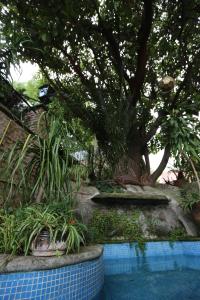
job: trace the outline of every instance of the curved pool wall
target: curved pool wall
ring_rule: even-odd
[[[200,256],[200,241],[190,242],[169,242],[146,242],[144,251],[139,250],[136,243],[108,244],[104,245],[104,252],[103,256],[105,272],[105,275],[110,275],[133,272],[135,270],[139,270],[141,266],[146,262],[151,271],[163,271],[172,270],[176,267],[176,263],[183,267],[190,268],[196,270],[200,270],[199,260]],[[164,264],[162,262],[163,260],[169,262]],[[173,260],[171,259],[173,256]]]
[[[28,272],[6,273],[0,275],[0,299],[3,300],[21,299],[42,300],[93,300],[102,288],[104,279],[103,257],[101,252],[101,256],[91,260],[48,270],[41,270]]]
[[[104,280],[104,275],[112,275],[133,272],[140,269],[141,265],[145,265],[152,271],[158,271],[173,270],[179,263],[181,267],[187,266],[192,269],[200,270],[199,258],[200,256],[200,242],[147,242],[144,251],[140,251],[136,243],[105,244],[103,256],[101,247],[92,250],[83,252],[82,254],[55,258],[39,258],[27,257],[15,258],[10,261],[8,256],[8,262],[5,258],[5,266],[1,266],[2,272],[0,276],[0,300],[6,300],[22,299],[43,300],[100,300],[104,299],[100,294]],[[42,269],[37,269],[39,265]],[[165,264],[161,263],[164,259]],[[32,271],[29,271],[31,265]],[[24,264],[22,267],[22,260]]]

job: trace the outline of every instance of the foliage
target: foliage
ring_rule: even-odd
[[[179,227],[177,227],[170,231],[168,239],[170,239],[168,240],[172,242],[174,241],[181,240],[185,239],[187,235],[184,229]]]
[[[7,214],[2,210],[1,209],[0,216],[0,253],[16,253],[19,246],[19,236],[17,230],[16,231],[17,226],[17,222],[15,216],[12,214]]]
[[[84,234],[87,228],[75,218],[73,211],[69,210],[65,203],[55,203],[52,205],[48,205],[40,204],[28,206],[24,206],[13,211],[1,211],[0,220],[0,252],[3,253],[19,254],[24,253],[26,256],[29,252],[32,241],[37,237],[42,230],[48,230],[50,234],[50,241],[54,242],[58,240],[66,242],[67,253],[70,252],[79,251],[80,245],[84,243]]]
[[[101,192],[110,193],[115,193],[119,192],[119,193],[123,191],[123,189],[119,186],[111,182],[107,181],[99,181],[95,182],[95,185],[97,189]]]
[[[9,47],[3,34],[3,30],[2,25],[1,23],[0,30],[0,78],[3,79],[10,79],[11,75],[10,73],[10,69],[11,65],[17,66],[17,62],[18,64],[19,62],[16,55],[15,54],[17,50],[16,45]],[[0,96],[2,96],[3,87],[1,81],[0,90]],[[2,9],[1,7],[1,3],[0,5],[0,9]]]
[[[161,235],[159,233],[158,227],[159,228],[160,221],[158,219],[146,218],[146,224],[148,229],[148,233],[151,235],[155,235],[157,236]]]
[[[162,163],[152,177],[154,181],[162,172],[169,157],[171,133],[169,126],[165,126],[165,119],[173,118],[174,110],[178,111],[177,120],[182,118],[184,114],[191,119],[199,110],[199,58],[199,0],[185,1],[153,0],[135,1],[102,1],[96,0],[68,1],[27,1],[11,0],[0,2],[2,30],[8,47],[17,46],[16,57],[22,60],[29,60],[38,64],[49,81],[58,93],[61,99],[66,112],[81,119],[85,127],[90,129],[95,134],[99,146],[103,151],[107,159],[115,164],[124,154],[135,160],[137,168],[148,174],[148,160],[142,158],[142,154],[146,156],[152,148],[157,152],[161,147],[166,149]],[[176,88],[167,94],[163,94],[158,85],[159,79],[168,74],[176,79]],[[184,133],[179,141],[181,143],[189,139]],[[193,139],[188,141],[194,149]],[[177,126],[178,132],[181,132],[181,127]]]
[[[131,216],[123,213],[119,214],[116,210],[102,211],[96,210],[93,215],[90,223],[88,227],[89,229],[89,237],[92,242],[104,242],[110,240],[116,240],[120,238],[123,240],[136,241],[140,244],[142,244],[144,240],[142,234],[141,226],[139,223],[139,214],[136,210]]]
[[[12,83],[12,78],[10,73],[10,69],[11,65],[17,67],[19,61],[16,54],[17,49],[16,45],[10,46],[8,46],[4,37],[3,36],[1,23],[0,26],[0,100],[1,108],[2,110],[2,105],[9,109],[19,117],[24,105],[25,98],[13,88]]]
[[[38,101],[38,91],[39,87],[46,83],[46,79],[39,73],[38,73],[34,75],[32,79],[26,82],[14,82],[13,86],[18,92],[28,97],[29,98],[29,102],[33,102],[33,104],[35,100]]]
[[[189,159],[189,158],[184,155],[180,155],[179,159],[175,161],[175,165],[178,169],[182,171],[184,175],[184,177],[189,183],[197,181],[197,177],[200,178],[200,165],[198,161],[196,159],[196,161],[192,158]],[[196,170],[196,174],[195,175],[194,169]],[[192,161],[192,163],[194,167],[192,167],[191,163]]]
[[[144,251],[145,249],[145,243],[148,239],[152,239],[152,234],[154,239],[166,239],[172,242],[177,240],[181,240],[186,239],[187,235],[185,231],[182,227],[178,227],[171,229],[167,235],[160,234],[159,225],[160,224],[159,220],[155,220],[148,217],[145,221],[149,237],[145,237],[142,229],[142,225],[139,219],[140,214],[139,211],[135,211],[131,214],[123,213],[113,209],[108,211],[96,210],[93,215],[88,228],[89,241],[97,243],[102,243],[114,241],[137,241],[138,243],[139,250]]]
[[[12,57],[12,55],[10,54],[8,49],[1,49],[1,46],[0,49],[0,100],[1,108],[3,104],[7,108],[12,109],[12,110],[16,115],[20,116],[20,113],[23,107],[23,103],[24,99],[23,98],[12,86],[12,85],[8,79],[9,79],[9,73],[8,69],[10,65],[10,62],[6,61],[12,59],[9,57],[7,57],[7,55]]]
[[[186,173],[186,177],[190,177],[193,179],[198,180],[198,169],[200,162],[200,137],[199,133],[200,125],[199,121],[198,116],[189,116],[183,112],[180,115],[180,111],[174,111],[174,113],[171,117],[166,120],[163,126],[167,127],[170,132],[170,137],[169,141],[171,145],[172,153],[175,159],[176,165],[177,168],[185,173]]]
[[[43,114],[39,122],[40,130],[40,135],[35,135],[29,134],[24,143],[18,142],[9,151],[4,154],[4,160],[6,156],[6,173],[8,181],[8,195],[7,200],[12,199],[13,193],[16,192],[16,189],[24,194],[24,201],[28,202],[35,200],[36,202],[45,201],[61,201],[65,199],[65,201],[71,201],[72,191],[73,193],[71,181],[74,180],[77,188],[80,184],[80,177],[86,173],[86,168],[77,163],[75,164],[72,154],[78,150],[78,146],[68,132],[67,125],[62,119],[63,118],[56,115],[47,115]]]
[[[185,185],[181,190],[181,194],[180,203],[183,208],[183,209],[187,210],[187,209],[191,210],[195,204],[196,204],[200,202],[200,198],[199,189],[197,183],[194,183],[196,182]]]

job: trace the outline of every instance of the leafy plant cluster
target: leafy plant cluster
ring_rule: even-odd
[[[158,230],[160,222],[159,220],[150,218],[146,218],[146,224],[148,228],[148,233],[155,236],[155,235],[158,236],[159,236],[159,230]]]
[[[33,77],[32,79],[26,82],[14,82],[13,85],[16,91],[18,91],[18,92],[26,97],[28,97],[29,101],[29,102],[34,104],[35,101],[38,101],[38,88],[47,82],[46,79],[41,73],[37,72]]]
[[[50,205],[41,204],[37,204],[29,206],[23,206],[15,210],[8,211],[4,210],[0,210],[0,253],[21,254],[27,255],[30,250],[31,244],[35,238],[39,235],[41,231],[46,230],[50,233],[50,242],[62,241],[66,243],[66,253],[70,252],[79,251],[80,245],[84,243],[84,235],[87,228],[81,223],[80,223],[74,215],[73,211],[69,210],[65,203],[55,203]]]
[[[96,210],[91,220],[89,227],[89,237],[92,242],[101,242],[111,240],[117,240],[120,236],[124,240],[135,240],[141,243],[143,242],[143,235],[139,221],[139,213],[136,211],[130,216],[123,214],[118,213],[117,211],[111,210],[105,212],[103,211]]]
[[[187,237],[185,230],[183,228],[177,227],[170,231],[168,239],[171,241],[183,240],[184,239]]]
[[[149,239],[144,236],[142,229],[142,225],[139,220],[140,211],[136,211],[129,215],[125,213],[120,213],[115,210],[104,211],[96,210],[94,214],[88,227],[88,233],[90,241],[94,243],[102,243],[112,241],[126,241],[137,241],[140,250],[144,250],[145,246],[145,241]],[[159,229],[159,220],[147,218],[145,221],[149,235],[156,236],[152,238],[166,239],[170,241],[182,240],[186,238],[187,235],[184,229],[180,227],[173,228],[167,235],[161,235]]]
[[[200,152],[199,153],[200,145],[200,141],[199,130],[200,126],[199,124],[198,117],[194,111],[192,116],[184,114],[180,117],[180,111],[174,110],[173,114],[168,118],[164,124],[164,126],[168,128],[168,132],[170,132],[170,137],[169,141],[171,145],[172,153],[175,159],[175,165],[179,170],[183,171],[187,179],[191,180],[199,181],[199,176]]]
[[[194,182],[186,185],[181,189],[181,196],[180,203],[183,208],[183,209],[187,210],[187,209],[191,210],[194,206],[196,204],[200,202],[200,194],[198,186],[198,184]]]
[[[72,209],[74,204],[73,197],[73,193],[80,185],[81,177],[86,175],[86,168],[77,161],[74,154],[79,150],[79,145],[75,137],[71,135],[68,125],[63,119],[62,111],[60,111],[59,106],[55,109],[52,104],[48,113],[43,113],[38,122],[38,133],[28,135],[24,142],[18,141],[10,148],[2,152],[1,160],[7,185],[4,207],[0,212],[0,253],[23,254],[28,255],[32,243],[43,230],[47,230],[50,235],[50,242],[62,241],[66,243],[66,249],[67,253],[79,250],[80,245],[84,243],[84,235],[86,228],[74,216]],[[20,198],[21,203],[17,203],[19,207],[14,210],[12,209],[16,193]]]
[[[73,191],[71,182],[74,181],[76,188],[80,185],[81,176],[85,176],[86,172],[86,167],[77,162],[74,155],[79,148],[78,144],[71,136],[66,123],[62,118],[54,114],[43,114],[38,122],[42,127],[42,134],[29,134],[24,142],[17,141],[12,148],[4,152],[2,158],[5,162],[5,168],[4,172],[8,182],[6,201],[11,200],[16,192],[22,193],[24,202],[29,202],[34,201],[39,202],[44,201],[48,202],[59,201],[63,201],[72,202],[72,195]],[[44,120],[48,123],[44,126]],[[40,121],[43,118],[43,122]]]

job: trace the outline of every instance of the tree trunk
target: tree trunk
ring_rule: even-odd
[[[155,182],[157,181],[155,180],[157,180],[164,170],[169,160],[170,156],[170,146],[168,143],[165,148],[163,156],[161,161],[158,167],[151,176],[150,175],[152,181]]]
[[[153,186],[158,178],[164,170],[168,162],[170,155],[170,148],[168,144],[165,149],[163,157],[156,171],[152,174],[150,174],[150,165],[148,153],[146,148],[142,150],[138,147],[134,149],[129,149],[128,153],[124,154],[120,159],[116,166],[114,174],[114,178],[116,182],[122,185],[130,184],[144,186],[146,185]]]
[[[145,162],[142,155],[139,151],[134,151],[131,156],[131,158],[129,154],[124,154],[117,164],[115,170],[114,177],[115,181],[122,184],[145,185],[152,185],[153,183],[151,180],[149,172],[150,167],[149,162],[149,161],[146,154]]]

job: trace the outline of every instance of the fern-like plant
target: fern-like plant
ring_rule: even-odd
[[[47,117],[48,123],[42,137],[36,134],[34,135],[29,134],[24,143],[17,142],[7,154],[5,175],[7,173],[8,183],[8,195],[7,200],[10,200],[16,190],[22,193],[26,202],[31,201],[41,202],[43,200],[47,202],[60,201],[64,200],[72,203],[72,188],[71,181],[74,180],[77,187],[80,183],[80,179],[86,172],[86,168],[74,161],[73,155],[78,149],[77,143],[73,141],[73,137],[69,134],[66,123],[62,119],[52,115]]]

